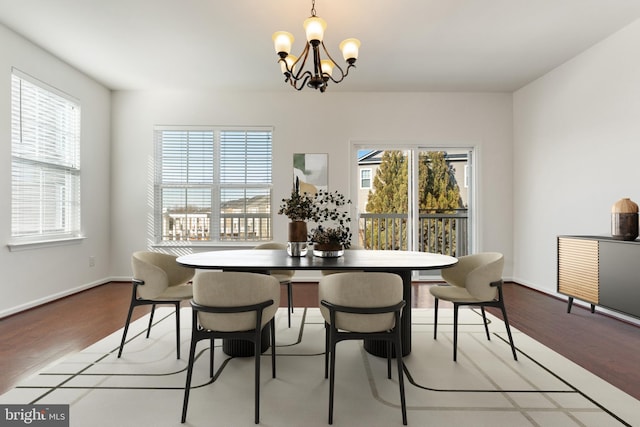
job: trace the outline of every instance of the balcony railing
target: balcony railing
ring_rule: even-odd
[[[248,241],[270,240],[272,235],[270,214],[251,213],[247,214],[225,213],[220,215],[219,226],[212,229],[209,215],[195,214],[166,216],[164,221],[163,240]],[[468,255],[468,212],[465,208],[438,213],[419,214],[417,251],[439,253],[454,256]],[[361,214],[359,221],[358,244],[367,249],[390,250],[407,250],[407,214],[389,214]]]
[[[417,250],[424,252],[439,253],[454,256],[468,255],[468,209],[459,209],[457,210],[449,210],[439,213],[420,214],[418,219]],[[359,244],[367,249],[390,250],[407,250],[408,246],[407,235],[407,228],[408,214],[374,214],[369,213],[359,215]]]
[[[175,214],[163,216],[163,241],[173,241],[177,240],[188,241],[266,241],[272,239],[272,222],[270,213],[221,213],[219,219],[219,225],[212,224],[210,213],[184,214]]]

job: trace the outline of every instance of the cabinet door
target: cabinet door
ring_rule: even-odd
[[[599,269],[598,254],[598,240],[568,238],[562,237],[558,239],[558,292],[594,304],[598,304],[599,296],[599,280],[598,273]]]
[[[635,316],[640,318],[640,244],[600,241],[600,305],[608,308]]]

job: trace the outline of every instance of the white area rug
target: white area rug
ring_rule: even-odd
[[[490,315],[492,339],[487,342],[479,313],[461,308],[458,362],[452,361],[452,310],[440,309],[437,341],[433,339],[433,310],[413,309],[412,353],[405,359],[407,375],[405,382],[409,425],[414,426],[640,426],[640,402],[523,334],[512,328],[519,361],[513,361],[503,322]],[[158,309],[150,339],[145,339],[146,316],[132,324],[122,358],[116,358],[121,332],[117,332],[72,357],[59,361],[0,397],[0,404],[70,404],[70,423],[76,427],[179,426],[183,399],[191,326],[190,308],[182,309],[182,359],[177,361],[175,350],[175,321],[170,309]],[[269,350],[262,356],[261,401],[261,426],[327,426],[329,383],[324,378],[324,326],[318,310],[296,308],[291,328],[287,328],[286,308],[279,310],[277,320],[277,378],[271,378]],[[386,378],[386,360],[367,354],[359,342],[338,343],[334,426],[402,426],[395,364],[392,381]],[[186,426],[253,426],[253,358],[231,358],[222,353],[220,341],[216,341],[215,382],[211,383],[208,371],[208,341],[201,341],[198,348],[200,356],[196,362]]]

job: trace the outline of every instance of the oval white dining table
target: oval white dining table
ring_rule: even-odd
[[[411,353],[411,276],[413,270],[429,270],[447,268],[457,263],[457,258],[445,255],[412,251],[346,250],[343,256],[335,258],[316,257],[310,254],[304,257],[290,257],[285,250],[244,250],[240,249],[201,252],[181,256],[176,259],[179,264],[198,269],[213,269],[227,271],[236,271],[255,272],[267,274],[272,270],[290,269],[295,270],[371,271],[396,273],[403,279],[403,294],[407,308],[403,312],[401,319],[401,327],[403,356]],[[387,347],[385,343],[368,339],[365,343],[365,348],[369,353],[386,358]],[[224,350],[228,353],[238,353],[228,344]]]

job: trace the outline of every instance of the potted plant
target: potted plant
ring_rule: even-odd
[[[314,210],[313,199],[306,193],[300,195],[299,186],[299,180],[297,177],[295,185],[289,198],[282,198],[278,214],[286,215],[290,221],[288,225],[288,242],[287,249],[290,256],[305,256],[307,252],[307,220],[311,219]]]
[[[339,192],[329,192],[321,190],[313,197],[313,207],[310,218],[316,225],[309,235],[310,240],[314,245],[314,255],[323,256],[339,256],[343,254],[343,250],[350,247],[352,234],[349,226],[351,220],[348,206],[352,202]]]

